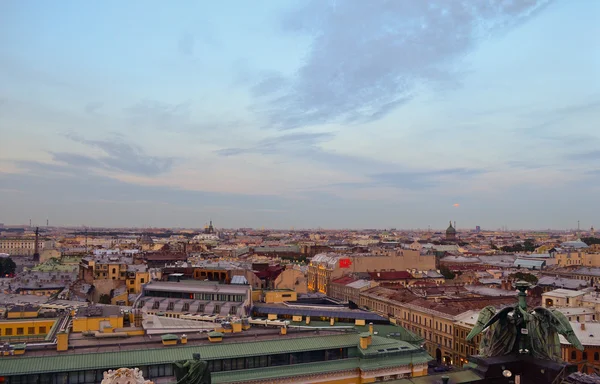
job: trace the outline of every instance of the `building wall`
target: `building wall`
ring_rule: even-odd
[[[316,262],[311,262],[308,267],[307,279],[309,291],[330,294],[330,281],[341,277],[345,274],[351,272],[355,273],[360,272],[391,270],[401,271],[409,269],[415,269],[421,271],[435,269],[436,264],[434,255],[421,255],[417,250],[402,250],[380,251],[379,253],[367,256],[350,254],[342,255],[342,259],[350,259],[350,266],[346,268],[341,267],[339,261],[332,269],[327,265],[323,265]]]
[[[582,300],[582,296],[574,297],[560,297],[562,296],[552,294],[552,291],[548,292],[542,293],[542,307],[578,307],[583,306]]]
[[[57,320],[55,319],[21,319],[15,320],[0,321],[0,338],[8,338],[18,336],[45,336],[50,330]]]
[[[305,275],[300,271],[296,269],[289,268],[286,269],[275,279],[274,286],[275,289],[290,289],[295,291],[296,293],[301,294],[307,293],[307,280]]]
[[[7,317],[9,319],[23,319],[28,318],[26,319],[37,318],[38,316],[38,311],[26,311],[16,312],[12,311],[14,312],[8,312]]]
[[[281,303],[285,301],[297,301],[297,293],[291,290],[275,290],[273,291],[264,291],[264,297],[265,303]]]
[[[9,238],[0,238],[0,253],[7,253],[13,255],[20,256],[18,255],[30,256],[34,254],[35,248],[35,237],[27,238],[28,237],[22,238],[11,237]],[[43,240],[38,240],[38,247],[40,252],[44,249],[45,243]]]
[[[57,258],[57,259],[61,257],[61,252],[55,249],[44,249],[44,250],[40,252],[40,263],[46,262],[47,261],[52,258]]]
[[[555,255],[556,264],[563,267],[566,266],[576,266],[578,265],[588,267],[600,267],[600,253],[592,252],[588,250],[584,251],[580,250],[568,252]]]
[[[86,317],[74,318],[73,321],[73,332],[99,331],[103,325],[108,325],[113,328],[123,328],[123,317],[119,316],[113,316],[111,317],[96,317],[90,318]]]
[[[99,302],[100,296],[104,294],[110,295],[111,291],[123,285],[125,282],[118,280],[108,280],[103,279],[99,280],[93,280],[94,288],[92,295],[92,301]]]
[[[574,348],[569,344],[567,345],[561,345],[561,351],[563,360],[570,363],[577,364],[579,370],[588,373],[593,373],[594,368],[596,369],[600,369],[600,346],[592,346],[584,345],[584,352],[580,351]]]
[[[125,303],[125,305],[129,305],[128,300],[128,295],[129,295],[128,291],[125,291],[120,294],[112,297],[111,300],[111,304],[114,305],[119,305],[120,302]]]
[[[454,331],[454,364],[460,367],[464,366],[469,361],[469,357],[475,355],[479,354],[479,347],[481,339],[481,334],[475,337],[472,341],[468,342],[465,337],[473,330],[471,326],[455,324]]]

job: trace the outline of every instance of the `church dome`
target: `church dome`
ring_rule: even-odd
[[[449,225],[449,226],[446,231],[447,236],[449,234],[456,234],[456,229],[453,227],[451,221]]]

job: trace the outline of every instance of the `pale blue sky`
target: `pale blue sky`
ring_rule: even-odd
[[[456,220],[459,227],[510,228],[564,228],[599,226],[600,154],[600,2],[594,0],[554,1],[419,1],[349,0],[325,1],[65,1],[0,1],[0,223],[44,223],[101,226],[203,226],[211,217],[219,227],[351,227],[444,228],[448,220]]]

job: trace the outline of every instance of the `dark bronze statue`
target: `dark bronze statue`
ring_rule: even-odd
[[[531,311],[527,311],[526,296],[525,292],[529,287],[529,283],[519,281],[516,285],[519,291],[518,298],[518,305],[514,307],[508,307],[497,312],[493,306],[488,306],[481,311],[476,324],[467,337],[467,341],[471,341],[477,335],[487,330],[483,335],[480,345],[480,354],[485,357],[492,357],[506,355],[513,353],[529,354],[536,358],[562,362],[561,356],[559,334],[564,336],[576,349],[583,351],[583,347],[574,332],[567,318],[558,310],[536,307]]]
[[[200,360],[200,354],[194,354],[193,359],[191,360],[185,360],[174,363],[174,370],[177,381],[177,384],[211,384],[211,376],[207,361]]]

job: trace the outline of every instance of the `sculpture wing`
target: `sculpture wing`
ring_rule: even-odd
[[[583,346],[577,337],[571,326],[570,322],[568,320],[560,311],[556,310],[549,310],[546,308],[541,307],[537,307],[533,309],[537,316],[546,318],[548,326],[552,327],[556,332],[564,336],[572,346],[581,351],[585,350]]]
[[[507,317],[509,313],[514,311],[514,307],[507,307],[505,308],[504,308],[498,312],[484,325],[483,330],[485,330],[485,329],[499,320],[505,320]]]
[[[466,340],[470,341],[484,330],[490,325],[499,319],[498,315],[494,306],[487,306],[481,310],[477,321],[475,325],[471,331],[467,336]],[[495,321],[490,320],[495,318]]]

